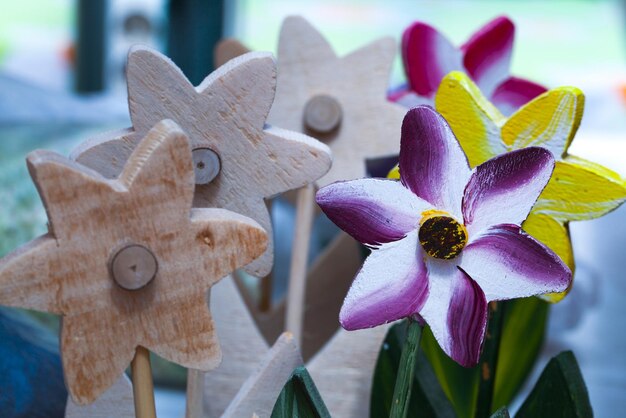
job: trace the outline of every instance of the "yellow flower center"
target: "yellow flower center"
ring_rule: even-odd
[[[421,226],[419,232],[419,241],[425,252],[432,257],[442,259],[452,259],[459,255],[466,244],[468,236],[466,228],[460,223],[446,213],[438,211],[427,211],[422,214]]]

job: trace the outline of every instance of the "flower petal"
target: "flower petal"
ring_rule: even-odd
[[[451,71],[462,69],[462,53],[433,27],[421,22],[415,22],[405,30],[402,40],[402,53],[405,70],[410,87],[421,96],[432,97],[444,76]]]
[[[522,225],[523,230],[545,245],[557,254],[557,255],[570,269],[574,273],[575,266],[572,246],[570,241],[569,228],[568,224],[556,220],[546,215],[537,213],[533,210],[529,215]],[[557,293],[551,293],[540,296],[544,299],[550,302],[557,302],[563,299],[567,294],[573,284],[573,280],[569,287],[565,292]]]
[[[483,95],[479,89],[466,74],[459,72],[452,72],[445,77],[440,86],[435,98],[436,108],[448,122],[451,128],[466,154],[471,166],[475,167],[493,157],[508,151],[501,139],[500,132],[500,127],[506,119]]]
[[[543,189],[550,179],[554,166],[554,159],[549,151],[536,147],[532,147],[503,154],[488,161],[475,168],[466,187],[463,202],[463,215],[465,224],[468,230],[470,239],[491,226],[498,224],[521,224],[526,218]]]
[[[430,295],[420,314],[429,325],[437,341],[444,351],[455,361],[465,367],[471,367],[478,363],[481,348],[485,333],[487,317],[487,301],[484,294],[479,285],[453,263],[430,259],[426,266],[429,271]]]
[[[546,88],[531,81],[515,77],[509,77],[497,86],[491,96],[491,101],[504,115],[509,116],[516,112],[520,108],[527,103],[538,96],[546,92]]]
[[[532,100],[511,116],[504,125],[501,132],[503,142],[511,149],[517,149],[532,146],[541,146],[549,150],[558,158],[565,154],[580,124],[584,108],[584,95],[581,90],[574,87],[563,87],[550,90]]]
[[[418,196],[432,204],[438,209],[445,210],[461,219],[461,202],[464,188],[470,175],[470,169],[465,155],[448,124],[442,116],[429,106],[418,106],[407,113],[402,124],[401,143],[399,162],[401,181]]]
[[[374,246],[399,240],[411,231],[417,228],[422,212],[433,207],[418,197],[398,182],[393,180],[375,179],[360,179],[351,181],[334,183],[319,190],[316,196],[316,201],[326,215],[338,226],[363,244]]]
[[[502,16],[489,22],[471,37],[461,48],[464,54],[463,61],[464,67],[486,96],[490,96],[497,86],[508,77],[515,31],[514,23],[506,17]]]
[[[602,216],[615,209],[626,200],[626,182],[616,173],[598,164],[573,156],[569,155],[562,160],[556,162],[554,173],[550,181],[540,196],[533,210],[535,212],[544,214],[562,222],[574,220],[588,220]]]
[[[460,265],[482,288],[488,301],[525,297],[553,292],[561,292],[567,289],[571,281],[572,275],[570,269],[560,260],[558,256],[543,244],[524,232],[518,225],[498,225],[491,228],[480,237],[469,244],[464,248]]]
[[[417,231],[413,231],[400,241],[382,245],[380,249],[374,250],[366,260],[348,292],[340,312],[339,320],[343,328],[350,330],[369,328],[410,316],[418,312],[422,307],[428,295],[428,275],[424,262],[424,255],[418,242]]]

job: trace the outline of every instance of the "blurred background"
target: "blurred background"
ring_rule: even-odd
[[[278,34],[283,17],[293,14],[303,15],[327,37],[339,56],[382,36],[391,36],[399,40],[403,29],[417,19],[432,24],[459,46],[480,26],[502,13],[513,19],[517,28],[511,73],[549,86],[574,85],[584,90],[587,100],[582,125],[570,151],[626,175],[626,3],[612,0],[524,1],[447,1],[303,0],[227,1],[171,0],[24,0],[3,3],[0,15],[0,257],[46,230],[46,216],[23,162],[27,153],[36,148],[51,149],[66,155],[78,143],[102,131],[131,126],[127,111],[124,71],[128,48],[135,43],[147,44],[168,54],[196,86],[213,68],[213,47],[221,37],[234,37],[253,50],[276,51]],[[572,225],[572,238],[579,268],[573,294],[553,309],[543,360],[538,364],[535,378],[551,354],[570,347],[578,357],[597,417],[617,417],[626,407],[626,306],[623,302],[626,297],[626,208],[620,208],[602,219]],[[181,417],[184,411],[184,371],[162,362],[155,365],[160,390],[156,396],[160,417]],[[276,222],[278,285],[274,287],[273,299],[283,296],[292,231],[289,227],[294,209],[283,203],[275,208],[273,215]],[[33,325],[56,329],[57,319],[35,314]],[[390,79],[390,87],[405,81],[399,56]],[[0,390],[0,404],[8,400],[11,392]],[[3,351],[0,325],[0,354],[16,355],[9,350]],[[7,318],[17,310],[0,309]],[[56,350],[52,341],[49,350]]]

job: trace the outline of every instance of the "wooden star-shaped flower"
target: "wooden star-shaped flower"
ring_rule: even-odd
[[[502,115],[484,96],[467,75],[459,72],[452,72],[443,79],[435,98],[436,109],[446,118],[466,153],[471,166],[475,166],[499,154],[531,146],[539,146],[550,150],[556,159],[554,173],[523,226],[526,231],[552,249],[574,271],[574,258],[569,235],[569,222],[593,219],[604,215],[621,205],[626,198],[626,182],[616,173],[602,166],[569,154],[568,149],[580,125],[584,108],[584,95],[578,88],[564,87],[552,89],[535,98],[509,117]],[[565,294],[550,295],[552,301],[560,300]]]
[[[225,208],[255,219],[268,232],[270,239],[266,253],[246,267],[246,271],[258,277],[266,276],[272,268],[273,254],[272,227],[264,199],[314,181],[329,170],[331,162],[329,150],[324,144],[304,135],[265,125],[274,97],[276,85],[276,66],[270,53],[253,52],[237,57],[208,76],[199,86],[194,88],[179,69],[166,57],[155,51],[144,47],[133,47],[128,56],[127,77],[130,114],[133,126],[131,130],[90,141],[74,151],[73,158],[108,177],[115,177],[138,142],[154,124],[163,119],[172,119],[185,131],[191,140],[196,170],[196,190],[193,207],[218,207]]]
[[[401,121],[406,111],[402,106],[386,101],[387,86],[395,52],[395,42],[390,38],[385,38],[372,43],[343,57],[338,57],[324,37],[303,18],[295,16],[285,19],[279,36],[278,55],[278,83],[275,100],[268,119],[271,123],[314,136],[328,144],[333,154],[333,165],[330,171],[317,182],[321,186],[337,181],[365,177],[365,160],[398,154]]]
[[[172,121],[163,121],[151,129],[131,154],[118,179],[107,179],[96,172],[51,152],[36,151],[27,156],[28,167],[46,208],[49,220],[49,232],[0,260],[0,304],[29,308],[62,315],[61,349],[66,383],[73,398],[81,404],[93,401],[121,375],[129,364],[138,346],[142,346],[171,361],[189,368],[208,370],[219,364],[221,355],[205,296],[208,289],[221,278],[252,260],[266,250],[266,232],[252,219],[221,209],[192,209],[194,189],[194,171],[190,146],[186,135]]]

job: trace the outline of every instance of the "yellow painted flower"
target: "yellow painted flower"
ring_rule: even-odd
[[[472,168],[499,154],[530,146],[538,146],[551,150],[556,160],[556,166],[550,181],[540,196],[531,213],[522,226],[525,230],[557,253],[574,272],[574,259],[569,234],[569,222],[597,218],[617,208],[626,198],[626,182],[616,173],[600,165],[568,154],[567,150],[580,124],[584,107],[584,95],[578,88],[564,87],[552,89],[532,100],[508,118],[501,114],[483,95],[467,75],[459,72],[452,72],[443,79],[435,98],[436,109],[445,117],[466,153]],[[547,296],[549,300],[555,302],[563,298],[567,292]],[[389,176],[398,177],[397,168]]]

